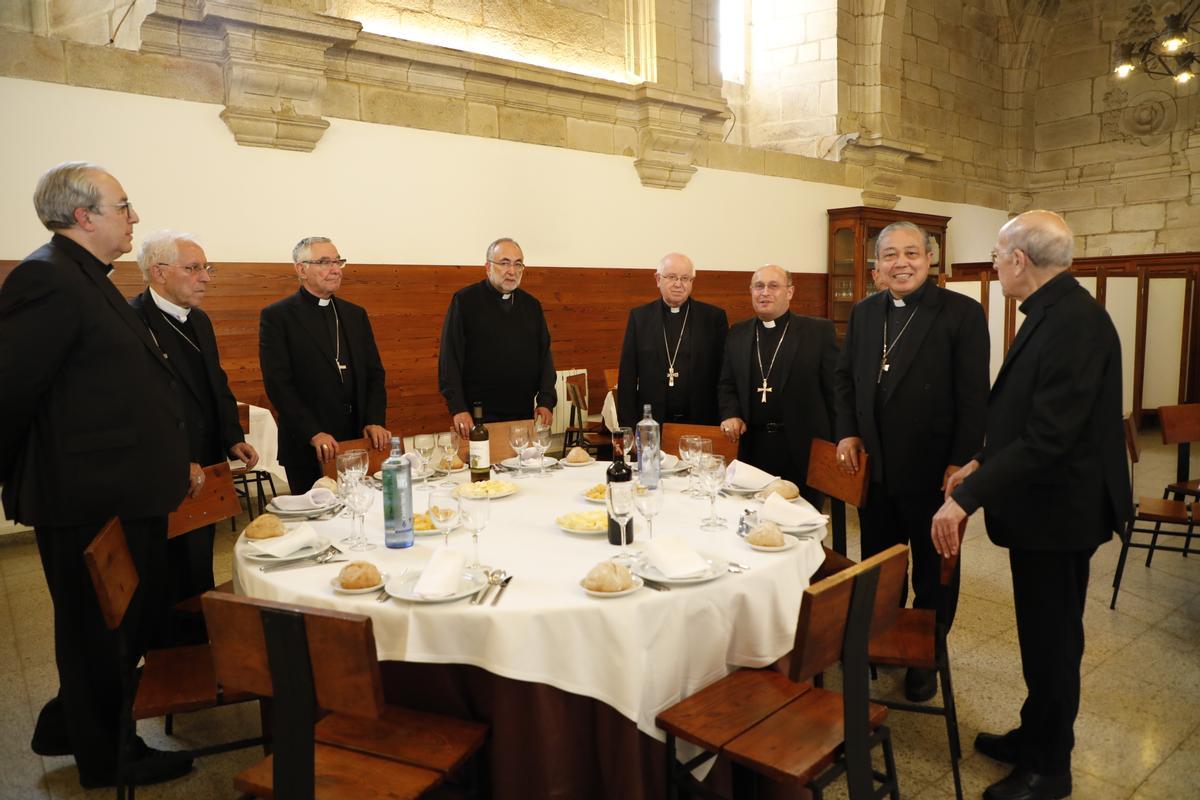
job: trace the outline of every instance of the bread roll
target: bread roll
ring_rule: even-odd
[[[269,513],[264,513],[257,517],[246,527],[244,534],[247,539],[261,540],[283,536],[285,531],[281,518]]]
[[[781,547],[785,544],[784,535],[776,523],[769,521],[764,521],[753,529],[746,537],[747,542],[754,545],[764,547]]]
[[[588,573],[583,582],[584,587],[590,591],[610,593],[627,590],[634,585],[633,577],[627,567],[612,561],[603,561],[593,567]]]
[[[325,476],[323,476],[313,484],[312,489],[325,488],[337,494],[339,487],[336,479]]]
[[[568,463],[577,464],[582,464],[591,461],[591,456],[582,448],[577,446],[572,448],[565,459]]]
[[[339,574],[338,579],[343,589],[363,589],[377,586],[382,580],[379,569],[372,563],[365,561],[353,561],[345,566]]]
[[[464,467],[464,463],[458,455],[454,455],[452,459],[450,464],[450,468],[455,470],[460,469]]]
[[[768,496],[772,493],[776,493],[788,501],[794,500],[800,496],[800,491],[797,485],[789,480],[780,479],[771,482],[762,490],[761,494],[764,498]]]

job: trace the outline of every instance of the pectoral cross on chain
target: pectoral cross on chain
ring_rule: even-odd
[[[764,405],[767,401],[767,393],[773,392],[773,388],[769,387],[766,377],[762,382],[762,387],[755,389],[755,391],[761,394],[761,401]]]
[[[348,365],[342,364],[339,360],[335,359],[335,363],[339,371],[339,380],[344,382],[344,378],[345,372],[348,368]]]
[[[672,365],[669,369],[667,373],[668,380],[668,384],[671,388],[675,386],[675,378],[679,376],[678,372],[674,370]]]

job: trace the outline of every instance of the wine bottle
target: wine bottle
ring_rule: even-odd
[[[622,483],[632,481],[632,471],[625,461],[623,436],[613,436],[613,460],[607,471],[607,484]],[[618,546],[622,545],[622,531],[621,526],[609,513],[608,518],[608,540],[610,544]],[[626,536],[628,542],[633,542],[632,520],[630,520]]]
[[[477,482],[489,480],[491,476],[490,463],[490,451],[489,432],[483,422],[483,412],[481,403],[476,401],[473,405],[474,424],[468,434],[469,448],[470,476],[471,482]]]
[[[407,548],[412,546],[414,542],[412,484],[410,464],[402,455],[401,437],[393,436],[391,440],[391,449],[389,457],[382,463],[382,482],[384,506],[384,523],[385,545],[389,548]]]

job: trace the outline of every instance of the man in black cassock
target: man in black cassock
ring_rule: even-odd
[[[808,459],[813,437],[831,440],[834,426],[834,367],[838,352],[832,321],[794,314],[788,309],[794,290],[790,273],[777,265],[766,265],[754,273],[750,285],[752,304],[757,317],[736,323],[728,334],[718,392],[722,431],[729,440],[738,443],[738,459],[795,483],[808,501],[819,509],[824,504],[824,495],[806,486]]]
[[[671,252],[660,261],[654,277],[662,298],[630,311],[621,353],[617,403],[620,425],[632,427],[642,418],[645,403],[651,405],[654,419],[660,422],[713,425],[719,422],[716,385],[719,377],[728,323],[725,310],[690,298],[696,275],[692,261],[685,255]]]
[[[176,383],[187,421],[190,457],[195,469],[223,462],[230,457],[243,461],[252,470],[259,458],[253,447],[245,442],[237,411],[237,403],[222,368],[213,327],[208,316],[200,307],[214,271],[199,243],[189,234],[163,230],[151,234],[142,243],[138,253],[138,265],[148,286],[130,301],[178,376]],[[215,526],[209,525],[168,541],[169,601],[173,603],[214,587],[212,564]]]
[[[540,302],[519,287],[525,267],[522,249],[513,239],[501,238],[490,244],[486,252],[485,279],[457,291],[452,298],[444,320],[439,357],[439,389],[452,416],[452,426],[464,437],[473,425],[471,409],[474,403],[481,402],[485,422],[530,419],[533,409],[538,421],[549,426],[557,400],[555,371],[550,346],[550,336]]]
[[[360,306],[337,297],[346,263],[330,240],[324,237],[307,237],[293,248],[293,264],[300,283],[299,291],[263,309],[260,316],[260,364],[267,395],[279,415],[279,460],[284,466],[292,493],[306,493],[322,475],[322,463],[336,458],[339,441],[366,438],[373,449],[385,450],[390,444],[390,433],[385,427],[387,405],[384,370],[366,311]]]

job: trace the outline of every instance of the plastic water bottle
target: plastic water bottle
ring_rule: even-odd
[[[382,463],[382,476],[384,508],[385,545],[389,548],[407,548],[414,545],[412,484],[410,462],[402,457],[401,437],[392,437],[390,456]]]
[[[651,404],[644,404],[644,418],[636,424],[636,432],[638,447],[638,481],[646,486],[655,487],[659,484],[661,467],[660,458],[661,443],[660,434],[660,425],[652,418]]]

